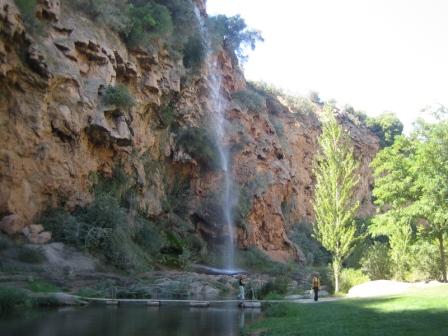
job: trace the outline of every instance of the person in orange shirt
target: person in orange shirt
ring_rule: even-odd
[[[312,283],[312,288],[314,292],[314,301],[318,301],[318,294],[320,287],[320,280],[318,272],[313,274]]]

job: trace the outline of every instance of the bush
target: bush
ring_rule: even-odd
[[[45,308],[52,307],[59,307],[61,306],[61,302],[55,297],[51,296],[38,296],[33,298],[32,299],[32,304],[33,306],[42,307],[47,307]]]
[[[177,176],[171,181],[165,181],[165,192],[166,198],[163,203],[163,207],[164,211],[182,216],[188,211],[188,205],[185,200],[189,198],[190,194],[190,182],[188,178],[184,178]]]
[[[357,270],[348,268],[342,270],[340,276],[340,292],[345,293],[347,293],[351,287],[370,281],[369,277],[364,274],[361,270]]]
[[[247,187],[243,187],[240,191],[238,197],[238,202],[235,209],[234,210],[234,219],[238,226],[246,230],[247,226],[246,219],[250,212],[252,207],[252,197]]]
[[[83,248],[93,253],[104,257],[106,261],[115,266],[122,269],[142,268],[148,262],[148,258],[145,254],[132,239],[133,232],[128,225],[126,210],[120,206],[118,200],[109,194],[97,194],[94,201],[86,208],[77,209],[73,214],[68,213],[62,209],[52,209],[44,213],[41,219],[42,224],[53,232],[55,239]]]
[[[248,110],[253,111],[258,111],[265,108],[265,101],[263,97],[256,92],[248,89],[240,91],[239,91],[232,94],[232,98],[237,101],[240,105],[247,108]]]
[[[17,256],[19,261],[27,263],[41,263],[41,262],[45,261],[45,257],[43,253],[40,249],[31,248],[26,246],[21,246],[18,250],[18,254]]]
[[[361,263],[363,272],[372,280],[390,279],[391,275],[391,262],[389,254],[389,248],[388,243],[374,242],[374,244],[367,249],[365,254],[362,258],[360,262]]]
[[[53,208],[45,211],[42,215],[39,221],[46,229],[52,232],[52,238],[56,241],[62,241],[72,245],[80,246],[80,224],[75,217],[62,208]]]
[[[220,163],[219,152],[214,138],[205,128],[188,128],[180,131],[177,136],[177,144],[203,167],[210,169],[216,169],[220,167]]]
[[[202,39],[198,36],[191,36],[184,45],[183,50],[183,63],[186,68],[191,68],[196,69],[200,67],[204,60],[206,56],[206,48]]]
[[[178,101],[179,97],[178,94],[174,94],[164,95],[162,99],[163,103],[160,108],[161,109],[156,110],[159,121],[159,127],[164,128],[171,127],[174,123],[176,118],[177,106]]]
[[[442,273],[440,267],[440,254],[437,246],[435,242],[420,239],[413,245],[411,247],[410,255],[412,256],[410,263],[411,273],[407,277],[407,281],[435,280],[442,280]]]
[[[80,289],[76,292],[76,295],[83,297],[92,298],[103,298],[107,297],[106,293],[103,290],[95,289],[89,287],[85,287]]]
[[[310,266],[319,266],[326,265],[331,261],[331,256],[313,236],[312,227],[309,223],[304,222],[293,226],[292,230],[289,235],[291,240],[300,248],[304,255],[306,259],[306,264]]]
[[[130,9],[129,5],[126,1],[118,0],[79,0],[75,1],[65,0],[66,3],[76,9],[85,13],[95,21],[106,25],[116,32],[125,35],[129,33],[131,27],[131,23],[129,9]]]
[[[3,250],[7,249],[12,246],[12,244],[9,238],[5,235],[0,233],[0,251]]]
[[[134,100],[132,96],[129,91],[128,87],[122,84],[119,84],[115,86],[108,86],[105,91],[103,97],[103,103],[106,105],[114,105],[118,108],[122,108],[126,109],[131,108],[134,104]]]
[[[40,221],[45,227],[53,232],[54,238],[86,250],[99,257],[109,264],[123,270],[130,271],[141,271],[151,269],[154,264],[164,264],[177,267],[183,267],[194,260],[196,253],[203,249],[203,242],[191,232],[192,228],[187,225],[176,213],[183,214],[182,207],[188,186],[188,180],[175,180],[166,191],[170,202],[169,215],[161,219],[160,226],[147,219],[130,207],[132,203],[123,201],[128,195],[131,187],[128,179],[122,169],[115,168],[111,177],[93,175],[95,184],[93,188],[95,199],[89,206],[76,209],[72,214],[63,209],[50,209],[43,214]]]
[[[0,288],[0,318],[15,313],[22,311],[23,309],[31,307],[31,302],[26,293],[26,292],[20,289],[12,288]]]
[[[21,13],[23,20],[25,24],[32,32],[38,30],[42,28],[40,23],[37,19],[35,14],[36,10],[37,0],[15,0],[15,2]]]
[[[243,269],[250,271],[254,271],[274,275],[280,275],[290,273],[295,265],[288,263],[282,263],[274,261],[268,257],[265,253],[254,247],[252,247],[245,250],[236,250],[236,264]]]
[[[173,27],[172,19],[169,10],[163,5],[150,2],[147,2],[143,5],[130,6],[130,12],[131,28],[129,33],[126,37],[126,42],[130,47],[143,46],[150,42],[151,38],[168,34],[172,31]]]
[[[34,292],[44,293],[59,292],[60,290],[57,286],[51,283],[44,280],[31,280],[27,285],[28,289],[29,289]]]
[[[272,85],[264,82],[250,82],[251,87],[253,87],[259,94],[264,96],[271,95],[277,98],[280,98],[282,103],[288,107],[294,112],[303,115],[309,115],[315,113],[316,109],[316,105],[308,98],[296,95],[292,95],[287,93],[283,90]]]
[[[283,275],[279,275],[272,280],[263,285],[258,294],[258,299],[263,299],[273,294],[282,295],[286,294],[288,290],[288,287],[291,281],[289,277]]]

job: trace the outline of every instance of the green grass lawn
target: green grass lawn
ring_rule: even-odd
[[[439,287],[417,290],[398,296],[369,299],[346,299],[338,301],[314,304],[272,304],[266,311],[266,318],[248,327],[246,332],[249,336],[253,331],[264,330],[260,335],[308,335],[312,336],[325,335],[337,336],[344,335],[350,336],[357,335],[367,336],[372,335],[410,336],[415,335],[448,336],[448,285]]]

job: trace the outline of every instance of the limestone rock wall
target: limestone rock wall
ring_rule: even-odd
[[[163,46],[163,41],[150,50],[128,49],[117,35],[84,16],[61,5],[58,0],[39,0],[37,15],[43,26],[43,33],[37,33],[25,28],[20,14],[12,0],[0,0],[0,229],[10,234],[28,233],[44,209],[61,205],[69,210],[92,202],[92,176],[96,174],[109,175],[119,162],[136,185],[138,206],[148,216],[155,219],[166,215],[163,205],[173,179],[181,175],[189,183],[189,194],[182,200],[186,206],[184,220],[191,222],[196,233],[210,241],[222,238],[219,209],[212,197],[218,193],[222,174],[218,171],[205,169],[177,143],[178,133],[187,128],[209,127],[207,115],[210,111],[206,67],[197,73],[190,73],[183,67],[182,60],[174,57]],[[232,94],[246,88],[245,80],[233,57],[221,48],[215,54],[220,65],[223,81],[222,95],[227,99],[226,115],[229,133],[226,145],[232,150],[232,165],[240,201],[244,206],[235,220],[238,226],[239,247],[256,246],[280,261],[300,254],[300,248],[293,245],[287,238],[288,229],[300,222],[313,220],[311,201],[313,190],[312,166],[320,128],[317,116],[293,113],[273,96],[266,96],[262,107],[254,112],[232,100]],[[356,155],[362,162],[361,171],[362,180],[356,196],[363,202],[359,215],[366,216],[373,211],[370,190],[372,178],[368,165],[378,149],[378,139],[367,130],[356,126],[342,116],[341,121],[353,138]],[[104,105],[102,99],[106,86],[118,84],[127,84],[135,100],[134,106],[128,110]],[[175,109],[176,130],[168,126],[161,112],[168,106]],[[202,15],[206,15],[204,1],[197,1]]]

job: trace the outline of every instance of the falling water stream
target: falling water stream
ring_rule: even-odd
[[[224,271],[229,272],[235,271],[235,230],[232,213],[237,197],[234,186],[231,169],[229,163],[229,153],[228,149],[225,145],[226,131],[226,120],[224,116],[226,108],[226,101],[221,93],[222,75],[218,60],[213,53],[210,35],[203,18],[196,7],[195,13],[199,24],[202,39],[206,49],[206,61],[205,59],[206,73],[208,74],[209,96],[211,103],[211,120],[210,125],[214,135],[220,159],[220,167],[224,174],[221,204],[225,228],[225,239],[223,255],[224,259]]]

